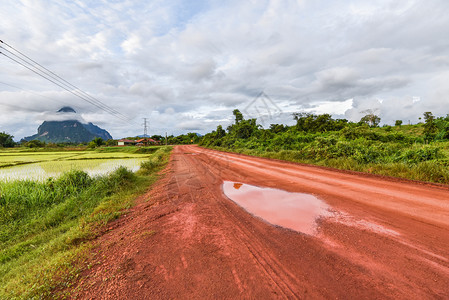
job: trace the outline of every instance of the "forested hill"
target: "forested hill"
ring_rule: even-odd
[[[38,140],[45,142],[62,143],[66,142],[75,143],[79,143],[88,142],[97,137],[100,137],[105,140],[111,139],[112,137],[107,131],[96,126],[91,123],[87,124],[83,124],[76,120],[69,120],[65,121],[45,121],[39,126],[37,134],[23,138],[27,141]]]
[[[98,137],[104,140],[112,139],[112,136],[105,130],[91,123],[84,124],[79,121],[80,117],[76,115],[76,111],[72,107],[66,106],[59,109],[56,114],[60,121],[44,121],[38,128],[38,133],[24,138],[25,141],[39,140],[40,141],[50,143],[83,143],[88,142]]]

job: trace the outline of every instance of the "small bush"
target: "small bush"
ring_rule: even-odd
[[[55,181],[55,185],[62,187],[73,187],[78,189],[88,187],[92,181],[92,180],[86,172],[77,170],[72,170],[66,173],[65,173]]]
[[[412,149],[406,150],[406,151],[399,154],[395,159],[395,161],[403,161],[409,163],[415,163],[438,159],[441,157],[440,152],[440,148],[436,147],[423,147],[425,148],[416,149]]]
[[[121,183],[131,182],[135,181],[136,177],[136,176],[133,172],[122,166],[118,168],[112,173],[108,176],[110,181],[117,184],[123,184]]]

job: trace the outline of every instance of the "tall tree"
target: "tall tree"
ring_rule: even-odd
[[[240,123],[243,119],[243,114],[237,109],[236,108],[233,112],[233,114],[235,117],[235,122],[236,124]]]
[[[0,135],[0,147],[14,147],[15,143],[13,140],[13,136],[5,132],[1,132]]]
[[[315,115],[311,113],[293,113],[293,119],[297,121],[296,128],[298,131],[311,132],[318,132],[335,131],[340,130],[345,127],[348,121],[344,119],[340,119],[334,120],[330,114]]]
[[[374,114],[368,114],[361,118],[360,123],[364,123],[370,126],[371,127],[378,127],[379,123],[380,123],[381,119],[380,117]]]
[[[424,127],[424,131],[423,131],[425,138],[426,141],[429,141],[434,139],[438,128],[437,127],[435,120],[435,118],[431,112],[425,112],[424,115],[424,121],[425,119]]]
[[[221,125],[218,125],[217,128],[215,138],[218,139],[222,138],[226,135],[226,131],[223,129]]]

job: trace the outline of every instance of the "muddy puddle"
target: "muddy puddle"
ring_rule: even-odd
[[[271,188],[264,188],[246,184],[227,181],[223,182],[223,191],[226,196],[250,213],[263,219],[269,223],[300,232],[311,235],[316,234],[317,224],[317,219],[329,215],[327,204],[313,195],[301,193],[293,193],[282,190]]]

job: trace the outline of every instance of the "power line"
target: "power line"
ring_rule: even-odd
[[[8,44],[0,40],[0,42],[4,44],[27,59],[30,61],[28,61],[17,55],[5,48],[0,45],[0,49],[1,48],[22,61],[26,64],[30,66],[35,69],[41,73],[43,73],[48,76],[62,84],[67,88],[74,88],[77,93],[81,92],[85,94],[89,97],[91,96],[87,94],[75,86],[71,84],[53,72],[49,70],[29,57],[18,50],[14,48]],[[107,106],[100,102],[100,106],[108,108]],[[2,53],[3,54],[9,58],[12,59],[12,58]],[[98,100],[94,99],[94,103]],[[49,80],[48,78],[44,77],[45,79]],[[38,66],[40,67],[36,67],[36,65]],[[54,82],[50,80],[50,81],[54,83]],[[31,61],[32,63],[28,62]],[[85,100],[87,99],[82,99]]]
[[[8,44],[0,40],[0,49],[6,51],[10,56],[0,50],[0,53],[11,60],[24,67],[43,78],[49,81],[79,98],[104,111],[124,121],[129,123],[129,118],[112,108],[103,103],[99,100],[88,94],[69,82],[53,72],[46,68],[18,50],[14,48]],[[5,45],[21,55],[27,59],[25,59],[16,54],[2,46],[1,44]],[[11,57],[14,56],[15,58]]]
[[[60,80],[49,75],[49,73],[42,70],[33,65],[22,58],[9,51],[0,45],[0,48],[6,51],[17,58],[16,59],[2,52],[0,54],[2,54],[13,61],[19,64],[28,69],[34,73],[55,84],[74,95],[91,104],[102,110],[111,114],[121,119],[126,122],[128,122],[127,117],[119,113],[112,110],[112,109],[100,102],[103,105],[98,105],[97,101],[93,101],[87,98],[81,93],[79,89],[71,90],[70,86],[69,86]],[[19,58],[22,62],[18,61]]]
[[[116,114],[122,115],[122,116],[126,118],[127,117],[123,115],[119,112],[109,107],[93,97],[83,91],[76,86],[67,81],[63,78],[58,75],[37,62],[28,56],[13,47],[6,43],[0,40],[0,42],[1,42],[21,55],[40,67],[42,69],[46,71],[48,75],[59,81],[63,83],[69,87],[74,89],[92,100],[101,106],[107,109]],[[21,58],[10,51],[9,51],[3,47],[0,46],[0,48],[2,48],[20,59],[26,62],[26,61]],[[33,67],[37,69],[34,65]]]
[[[2,54],[13,61],[21,65],[36,74],[51,82],[72,94],[77,97],[78,97],[87,102],[106,112],[107,112],[116,117],[128,123],[128,119],[126,117],[122,117],[119,115],[117,115],[110,111],[100,106],[99,106],[95,103],[81,95],[76,91],[72,91],[62,84],[48,77],[47,74],[41,74],[40,70],[37,71],[26,65],[6,54],[2,52],[0,52],[0,54]]]

